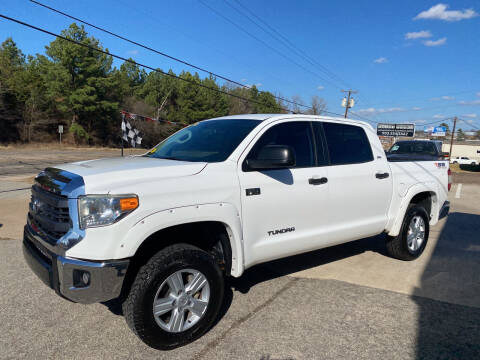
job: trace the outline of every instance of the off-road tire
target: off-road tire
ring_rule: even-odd
[[[399,235],[395,236],[387,236],[386,246],[387,252],[390,256],[400,260],[409,261],[414,260],[422,254],[428,241],[429,233],[429,217],[424,207],[417,204],[410,204],[407,209],[400,231]],[[423,218],[425,225],[425,236],[423,242],[419,248],[414,251],[408,248],[407,237],[408,229],[411,219],[418,215]]]
[[[169,350],[190,343],[204,334],[214,324],[222,304],[224,296],[224,275],[212,255],[196,247],[186,244],[177,244],[167,247],[155,254],[144,266],[140,268],[127,297],[123,304],[123,311],[127,324],[131,329],[144,343],[153,348],[163,350]],[[153,302],[158,288],[168,276],[181,269],[194,269],[203,273],[209,282],[210,290],[210,300],[205,313],[198,323],[185,331],[174,333],[165,331],[157,324],[153,315]]]

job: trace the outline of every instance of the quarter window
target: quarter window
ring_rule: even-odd
[[[361,127],[352,125],[325,122],[323,124],[324,130],[329,152],[331,165],[351,164],[368,162],[373,160],[373,155],[369,141],[365,132]]]

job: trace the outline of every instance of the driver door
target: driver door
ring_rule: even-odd
[[[238,171],[241,191],[242,217],[246,267],[262,262],[315,249],[321,247],[322,239],[320,231],[328,221],[327,214],[328,210],[324,205],[328,197],[328,183],[324,182],[327,178],[327,167],[323,167],[323,153],[318,155],[313,129],[310,121],[289,121],[281,123],[274,123],[260,133],[240,159]],[[253,159],[265,145],[280,145],[289,146],[294,150],[296,165],[290,168],[261,171],[245,171],[244,159]]]

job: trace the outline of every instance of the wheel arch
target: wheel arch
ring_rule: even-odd
[[[237,277],[243,273],[243,257],[242,232],[239,214],[232,205],[225,204],[214,204],[198,205],[166,210],[151,215],[138,222],[128,233],[125,238],[130,239],[128,246],[126,241],[125,246],[129,250],[124,250],[127,257],[131,259],[124,288],[128,290],[128,286],[132,283],[139,269],[156,253],[167,246],[178,243],[190,244],[211,253],[217,258],[226,275]]]
[[[429,225],[435,225],[438,221],[439,206],[438,195],[432,188],[425,185],[418,185],[409,189],[401,203],[393,224],[390,229],[386,229],[389,236],[396,236],[399,234],[407,209],[410,204],[418,204],[423,206],[429,216]]]

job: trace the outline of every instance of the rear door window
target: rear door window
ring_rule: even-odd
[[[361,163],[368,162],[373,160],[373,155],[369,140],[363,128],[354,125],[334,123],[324,122],[323,126],[329,154],[331,165],[337,165]]]

